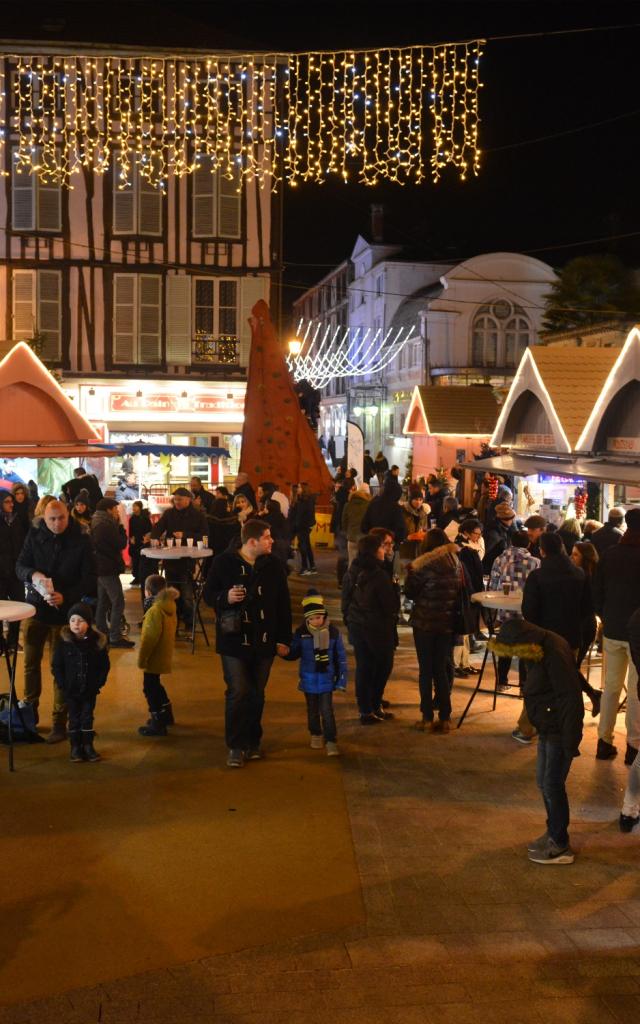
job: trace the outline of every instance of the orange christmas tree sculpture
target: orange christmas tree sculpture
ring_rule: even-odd
[[[275,482],[287,496],[293,483],[307,482],[311,492],[317,494],[321,501],[327,501],[332,487],[332,479],[320,450],[318,440],[300,407],[286,363],[285,356],[271,320],[269,306],[261,299],[251,310],[252,343],[245,406],[245,417],[240,466],[240,470],[247,473],[254,488],[262,481]]]

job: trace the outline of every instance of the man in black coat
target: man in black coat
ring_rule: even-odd
[[[619,507],[614,507],[609,510],[607,523],[590,535],[589,539],[594,545],[600,558],[606,550],[619,544],[624,534],[622,527],[625,519],[625,512],[623,508]]]
[[[396,477],[389,475],[385,480],[382,494],[372,499],[367,508],[361,523],[361,530],[364,535],[375,527],[384,527],[394,535],[396,547],[405,540],[407,533],[405,519],[399,503],[402,493],[402,488]]]
[[[602,620],[603,630],[603,649],[605,653],[605,674],[598,731],[599,736],[596,757],[603,760],[615,757],[614,732],[623,684],[627,676],[627,703],[625,720],[627,736],[625,763],[629,766],[634,760],[640,747],[640,704],[637,693],[638,676],[630,655],[628,625],[631,616],[640,606],[640,509],[627,510],[626,517],[627,529],[619,543],[605,550],[597,565],[594,582],[595,610]]]
[[[124,596],[120,576],[125,569],[122,553],[127,544],[126,532],[120,520],[119,504],[114,498],[103,498],[98,503],[91,522],[91,536],[96,556],[98,583],[98,599],[96,613],[96,626],[101,633],[109,636],[110,647],[123,648],[131,648],[136,645],[122,634],[122,623],[124,612]],[[107,616],[109,612],[109,626],[107,626]]]
[[[166,509],[152,530],[152,538],[174,538],[177,546],[183,545],[187,539],[191,539],[194,544],[208,534],[207,518],[204,512],[194,507],[192,501],[192,493],[184,487],[177,487],[172,496],[172,508]],[[183,620],[187,639],[191,639],[194,623],[194,594],[192,576],[193,562],[189,557],[167,560],[165,568],[165,575],[170,584],[180,591],[178,611]]]
[[[223,674],[226,685],[225,700],[225,737],[229,751],[227,761],[228,767],[241,768],[247,760],[260,760],[262,756],[260,745],[263,732],[261,723],[265,700],[265,690],[274,657],[288,654],[292,634],[290,601],[285,571],[281,563],[271,552],[273,542],[268,522],[254,519],[246,522],[242,528],[240,547],[234,551],[228,550],[214,558],[208,574],[203,598],[216,612],[216,650],[221,655]]]
[[[565,784],[573,758],[579,756],[584,710],[580,678],[573,653],[566,641],[555,633],[538,627],[524,619],[512,619],[502,625],[498,637],[490,642],[489,648],[496,657],[516,657],[526,662],[527,668],[526,678],[523,682],[523,695],[528,718],[539,733],[536,772],[537,783],[541,792],[547,816],[546,833],[528,843],[528,856],[531,861],[542,864],[571,864],[575,858],[568,839],[569,805]]]
[[[190,483],[191,492],[194,498],[199,497],[201,501],[201,506],[206,515],[211,513],[215,499],[215,495],[210,492],[203,485],[200,476],[191,476]]]
[[[75,520],[69,518],[69,511],[61,501],[51,501],[38,525],[30,528],[16,566],[17,577],[27,585],[27,601],[36,607],[36,615],[24,623],[24,698],[37,708],[41,693],[41,663],[45,645],[48,639],[52,658],[62,627],[66,624],[68,608],[88,596],[94,596],[96,592],[96,563],[90,539]],[[63,696],[54,682],[53,728],[46,741],[53,743],[65,740],[67,714]]]
[[[582,623],[591,615],[593,610],[590,585],[582,569],[578,568],[566,554],[562,540],[557,533],[543,533],[540,538],[541,566],[528,574],[523,591],[522,615],[528,621],[562,636],[576,653],[580,649],[582,636]]]
[[[79,467],[74,470],[74,477],[62,486],[62,491],[69,505],[73,505],[78,495],[81,490],[86,490],[89,498],[88,504],[91,512],[95,511],[98,501],[102,499],[103,495],[97,477],[93,474],[88,474],[84,467]]]

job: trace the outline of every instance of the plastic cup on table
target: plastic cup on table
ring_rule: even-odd
[[[204,548],[204,540],[198,540],[197,543],[197,547],[200,551],[201,550]]]
[[[166,541],[166,546],[171,549],[174,545],[174,539],[172,538],[167,538]]]
[[[158,539],[151,539],[150,546],[155,549],[159,547],[160,543]]]
[[[187,538],[186,543],[187,547],[192,548],[194,545],[194,539],[192,538]]]
[[[503,583],[503,593],[506,597],[510,594],[511,590],[511,584],[507,582]]]
[[[204,535],[202,539],[203,547],[206,548],[208,547],[208,536]]]

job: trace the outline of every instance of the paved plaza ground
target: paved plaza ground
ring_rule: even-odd
[[[296,691],[296,667],[278,661],[269,684],[265,726],[266,759],[235,772],[224,767],[223,688],[218,660],[200,639],[194,656],[181,643],[170,685],[178,722],[168,739],[141,739],[135,729],[145,718],[135,651],[113,651],[111,678],[98,702],[96,746],[105,758],[97,765],[71,765],[67,745],[17,747],[15,775],[2,770],[0,1024],[171,1024],[476,1024],[631,1024],[640,1006],[640,831],[622,836],[617,825],[626,773],[621,755],[613,762],[595,761],[596,727],[587,710],[581,757],[574,762],[569,781],[576,860],[572,866],[538,866],[526,860],[526,842],[545,829],[534,778],[535,744],[524,748],[511,738],[519,701],[501,696],[493,713],[489,696],[479,695],[464,726],[447,736],[417,733],[416,663],[409,629],[403,628],[389,695],[396,719],[370,728],[359,726],[351,678],[348,695],[336,699],[341,759],[309,749],[302,695]],[[325,553],[317,581],[338,621],[332,556]],[[454,714],[458,717],[470,692],[466,680],[454,689]],[[133,624],[140,618],[138,590],[127,594],[127,616]],[[292,577],[294,617],[307,583]],[[621,717],[617,747],[625,751]]]

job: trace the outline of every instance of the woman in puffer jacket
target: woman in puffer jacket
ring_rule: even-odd
[[[449,733],[451,714],[450,683],[448,664],[451,657],[454,635],[454,623],[464,581],[463,569],[457,555],[458,546],[449,542],[443,530],[435,528],[428,531],[422,546],[422,554],[409,565],[404,587],[405,595],[414,602],[410,618],[419,666],[419,679],[421,720],[416,725],[422,731],[428,726],[431,732]],[[434,722],[433,687],[440,720]]]

